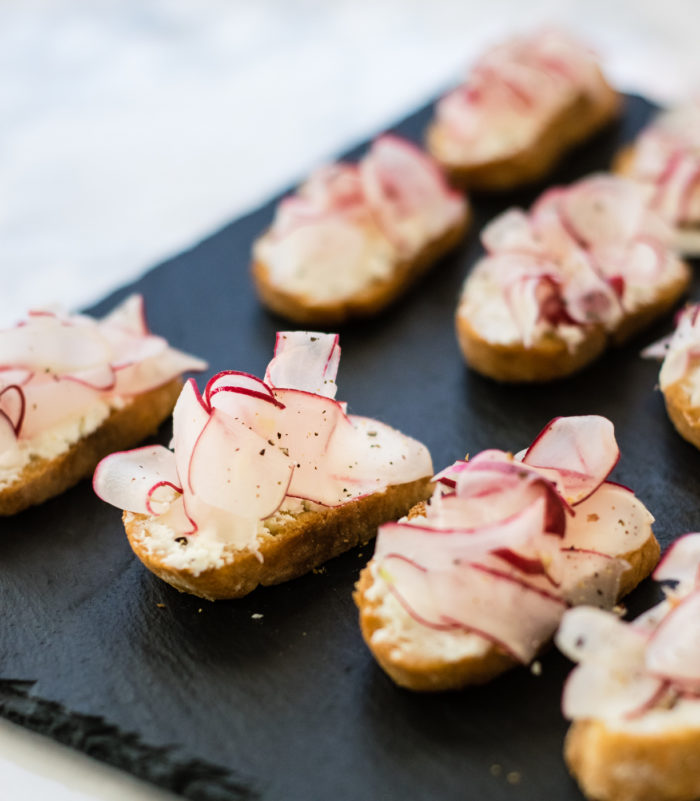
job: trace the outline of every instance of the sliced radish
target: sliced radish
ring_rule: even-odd
[[[700,591],[695,591],[679,602],[661,622],[651,636],[646,653],[646,667],[652,674],[671,681],[689,691],[700,693]]]
[[[504,212],[489,223],[482,231],[480,237],[485,250],[491,254],[503,252],[520,252],[535,255],[540,255],[542,249],[540,244],[534,235],[529,219],[526,213],[520,209],[513,208]]]
[[[655,580],[660,582],[667,581],[673,581],[678,582],[674,594],[684,595],[700,587],[700,533],[690,533],[681,537],[671,544],[654,571],[652,575]]]
[[[643,657],[648,641],[645,635],[624,622],[614,613],[589,606],[581,606],[565,612],[555,638],[556,646],[571,660],[579,663],[590,662],[607,665],[619,658],[619,654],[625,655],[626,660],[643,663]]]
[[[278,448],[270,445],[244,424],[215,409],[202,430],[192,450],[189,468],[189,484],[193,493],[208,504],[244,518],[263,519],[273,514],[280,506],[287,492],[293,469],[292,461]]]
[[[588,605],[610,609],[618,599],[621,575],[629,568],[629,564],[625,561],[597,551],[571,548],[562,548],[549,551],[545,560],[546,572],[552,583],[556,585],[562,598],[572,606]]]
[[[77,419],[100,399],[100,392],[86,384],[75,381],[60,379],[50,374],[37,373],[30,382],[22,387],[25,397],[26,411],[22,425],[21,433],[22,439],[31,439],[61,422]]]
[[[159,514],[167,510],[170,504],[181,491],[174,454],[163,446],[155,445],[136,449],[131,451],[114,453],[100,461],[94,473],[93,486],[95,493],[103,500],[121,509],[142,514]],[[154,499],[153,494],[163,487],[168,487],[175,492],[165,494],[161,491]]]
[[[100,320],[100,328],[115,328],[122,329],[138,337],[146,336],[150,333],[146,317],[144,300],[142,294],[132,294]]]
[[[169,347],[165,352],[158,355],[116,371],[116,381],[114,392],[119,395],[130,396],[146,392],[163,385],[186,372],[200,371],[206,369],[207,362],[198,358]]]
[[[210,412],[200,394],[196,384],[193,379],[189,379],[185,384],[175,405],[173,412],[173,434],[171,445],[174,451],[177,469],[181,484],[186,490],[193,491],[189,471],[191,454],[202,431],[209,420]]]
[[[17,434],[12,421],[5,412],[0,409],[0,453],[9,453],[17,444]]]
[[[15,436],[19,436],[24,418],[26,409],[26,405],[25,394],[21,386],[14,384],[10,384],[0,388],[0,411],[11,425],[13,429]]]
[[[526,452],[523,463],[536,467],[555,468],[561,477],[567,501],[573,505],[585,500],[602,484],[619,460],[619,449],[615,440],[613,424],[604,417],[590,415],[555,418],[540,432]]]
[[[276,342],[274,355],[265,372],[265,382],[273,387],[296,389],[334,398],[337,390],[336,379],[341,350],[338,341],[338,335],[326,334],[315,332],[298,331],[294,332],[278,332]]]
[[[653,516],[632,492],[618,485],[605,482],[593,494],[575,507],[575,516],[567,521],[567,527],[562,546],[622,556],[636,551],[648,540],[652,533]]]

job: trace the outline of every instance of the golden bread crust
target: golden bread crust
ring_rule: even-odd
[[[369,592],[375,582],[369,564],[360,574],[353,597],[359,611],[360,628],[366,644],[384,671],[400,686],[415,691],[430,691],[451,690],[488,682],[519,663],[494,645],[489,645],[487,650],[478,655],[469,655],[456,660],[445,659],[430,653],[417,656],[414,648],[410,654],[402,652],[397,641],[384,637],[373,640],[374,633],[385,627],[388,622],[381,612],[381,599],[376,598]],[[650,535],[640,548],[620,556],[631,565],[622,575],[619,589],[618,600],[627,594],[654,569],[660,558],[660,546],[650,529]],[[412,509],[408,517],[417,517],[416,511]]]
[[[381,311],[392,303],[406,291],[437,261],[456,246],[464,236],[471,220],[471,211],[467,206],[464,216],[441,236],[431,241],[412,259],[398,262],[389,278],[374,281],[371,286],[347,298],[337,301],[317,302],[305,296],[290,292],[271,281],[269,266],[259,261],[254,261],[251,268],[253,280],[260,300],[268,309],[300,325],[333,326],[342,324],[351,319],[371,316]]]
[[[390,486],[383,491],[323,511],[306,511],[295,516],[295,520],[259,540],[260,559],[249,549],[238,551],[224,566],[208,569],[196,575],[191,570],[174,568],[164,564],[162,556],[149,552],[144,542],[148,536],[143,526],[147,516],[124,513],[124,525],[133,551],[150,571],[177,589],[211,600],[230,599],[244,596],[260,585],[273,585],[301,576],[333,557],[373,538],[379,524],[402,516],[414,504],[427,498],[432,490],[429,476],[405,484]]]
[[[443,133],[439,124],[434,122],[429,128],[426,135],[427,149],[446,172],[451,183],[458,188],[491,191],[505,191],[544,178],[568,150],[587,139],[619,115],[623,98],[610,87],[600,73],[601,89],[601,98],[594,100],[584,93],[578,93],[544,128],[539,138],[526,147],[500,159],[459,163],[450,162],[443,157]]]
[[[668,386],[663,392],[667,413],[678,433],[686,440],[700,449],[700,408],[691,406],[689,393],[682,379]]]
[[[182,381],[179,377],[159,387],[137,396],[122,409],[115,409],[95,431],[79,440],[64,452],[52,459],[37,458],[29,462],[22,471],[18,480],[0,491],[0,515],[5,516],[15,514],[33,505],[39,504],[67,490],[82,479],[91,475],[99,461],[110,453],[132,447],[157,430],[159,426],[171,413],[182,387]]]
[[[694,728],[639,733],[629,730],[611,730],[600,719],[576,720],[567,733],[564,749],[565,760],[570,771],[587,797],[596,801],[696,801],[700,796],[700,729]]]

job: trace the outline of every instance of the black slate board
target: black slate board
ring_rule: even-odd
[[[130,553],[117,511],[99,501],[86,481],[63,496],[2,523],[0,546],[0,713],[192,799],[419,799],[581,799],[560,758],[566,724],[559,714],[560,689],[569,665],[554,651],[544,657],[541,677],[519,669],[483,688],[423,697],[396,688],[374,664],[360,637],[350,591],[372,548],[356,549],[316,573],[279,587],[259,590],[243,600],[213,604],[180,594],[150,575]],[[427,442],[437,467],[487,447],[520,449],[553,415],[603,413],[615,422],[623,457],[614,477],[633,487],[658,518],[656,530],[663,545],[682,532],[699,527],[696,506],[699,453],[677,437],[665,415],[660,394],[654,391],[658,365],[638,359],[639,347],[670,329],[670,317],[628,347],[613,351],[581,375],[546,387],[502,387],[465,369],[453,335],[452,311],[464,274],[480,252],[477,233],[485,221],[511,203],[529,204],[541,187],[514,196],[475,199],[476,220],[467,242],[383,318],[343,329],[339,395],[357,413],[379,418]],[[246,274],[251,242],[272,218],[273,203],[239,220],[93,308],[99,314],[135,288],[146,295],[152,328],[178,346],[208,358],[214,372],[228,367],[263,374],[280,323],[257,306]],[[622,123],[571,155],[550,182],[566,182],[606,165],[620,143],[629,140],[653,112],[645,101],[631,96]],[[417,141],[430,114],[426,107],[397,126],[396,131]],[[630,601],[638,609],[650,603],[657,592],[648,582]],[[162,427],[160,442],[168,440],[169,426]]]

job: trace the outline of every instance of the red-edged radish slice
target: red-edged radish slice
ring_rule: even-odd
[[[647,206],[644,191],[633,182],[623,178],[600,174],[578,182],[568,189],[562,200],[560,208],[563,221],[581,243],[587,246],[630,240],[640,233]]]
[[[588,550],[569,548],[562,548],[549,552],[544,560],[546,565],[546,574],[557,587],[560,595],[571,606],[589,605],[604,608],[611,608],[618,598],[621,575],[630,567],[627,562],[604,553]]]
[[[592,662],[608,665],[622,653],[630,660],[643,663],[643,655],[649,639],[642,633],[623,621],[614,613],[590,606],[581,606],[565,612],[555,638],[556,646],[571,660],[579,663]]]
[[[13,424],[7,414],[0,409],[0,453],[5,453],[10,451],[17,445],[17,434]]]
[[[15,436],[19,436],[24,418],[26,409],[25,393],[21,387],[15,384],[11,384],[0,388],[0,411],[12,426]]]
[[[24,417],[21,433],[22,439],[30,439],[47,430],[57,424],[80,416],[100,399],[100,392],[86,384],[65,379],[57,379],[51,374],[36,374],[35,378],[23,386],[27,413]]]
[[[169,347],[164,353],[149,358],[142,362],[135,363],[116,371],[116,383],[114,392],[119,395],[129,396],[143,393],[163,385],[186,372],[199,371],[206,369],[208,363],[191,355]]]
[[[560,473],[566,499],[573,505],[579,503],[592,494],[604,481],[617,463],[620,453],[614,435],[614,426],[608,419],[595,415],[554,418],[537,436],[523,458],[523,463],[537,467],[554,468]]]
[[[341,352],[338,335],[301,331],[277,332],[274,355],[265,372],[265,382],[272,387],[294,389],[334,398],[337,390],[336,378]]]
[[[235,417],[239,412],[239,405],[242,400],[241,395],[258,400],[262,400],[277,406],[282,406],[276,399],[271,388],[260,379],[252,375],[236,371],[225,371],[215,375],[206,385],[203,397],[205,404],[211,408],[218,408]]]
[[[181,485],[188,490],[192,492],[192,486],[189,475],[190,458],[195,445],[210,416],[210,411],[205,404],[193,379],[189,379],[185,384],[178,398],[173,411],[173,434],[171,445],[174,451],[177,469]]]
[[[650,673],[673,682],[688,691],[700,693],[700,591],[695,591],[678,603],[660,623],[651,636],[646,652],[646,666]]]
[[[240,517],[252,519],[263,519],[273,514],[279,507],[284,499],[292,475],[293,465],[290,459],[276,447],[271,446],[243,423],[234,420],[215,408],[202,430],[192,450],[189,469],[189,483],[193,493],[208,504]]]
[[[159,445],[141,447],[131,451],[111,454],[100,461],[93,476],[93,487],[96,494],[103,500],[121,509],[142,514],[159,514],[165,511],[181,491],[174,453]],[[173,491],[166,494],[162,492],[162,487],[168,487]]]
[[[144,300],[142,294],[131,294],[123,302],[109,312],[99,323],[100,327],[112,327],[122,329],[138,337],[144,337],[150,334],[146,316]]]
[[[657,581],[677,581],[674,594],[681,595],[691,592],[700,586],[700,533],[689,533],[676,540],[668,549],[653,572],[652,577]]]
[[[499,215],[484,228],[480,235],[481,241],[487,253],[492,254],[503,252],[520,252],[535,255],[541,254],[542,247],[534,235],[530,221],[527,215],[522,209],[512,208]]]
[[[575,507],[575,516],[567,521],[568,526],[561,546],[612,554],[623,555],[638,550],[651,536],[651,525],[654,519],[641,501],[629,490],[617,484],[606,482],[590,496]]]

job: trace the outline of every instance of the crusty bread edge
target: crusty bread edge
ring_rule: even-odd
[[[657,732],[634,732],[628,728],[616,730],[608,728],[601,719],[582,719],[574,722],[567,733],[564,749],[565,760],[570,771],[587,797],[599,801],[696,801],[700,796],[700,728],[682,728]]]
[[[668,386],[663,392],[667,413],[670,419],[680,436],[700,450],[700,408],[691,406],[690,397],[682,379]]]
[[[369,565],[363,569],[355,589],[354,599],[359,611],[360,628],[365,642],[384,671],[400,686],[415,691],[432,691],[453,690],[490,681],[519,663],[492,644],[482,655],[465,657],[458,660],[444,660],[431,656],[419,658],[400,654],[399,644],[386,638],[374,643],[371,638],[375,631],[384,627],[386,623],[380,612],[380,602],[368,599],[368,592],[374,581]],[[660,545],[651,532],[649,538],[637,549],[622,556],[631,566],[622,574],[618,598],[625,596],[650,574],[660,557]]]
[[[135,397],[121,409],[114,409],[95,431],[77,441],[65,451],[52,459],[39,458],[31,460],[24,468],[17,480],[0,491],[0,516],[6,516],[15,514],[33,505],[39,504],[65,491],[86,477],[90,476],[101,459],[112,452],[132,447],[157,430],[159,426],[171,413],[182,387],[182,381],[179,377],[167,383]]]
[[[599,72],[602,89],[600,99],[596,101],[583,92],[577,94],[545,127],[541,135],[527,147],[507,156],[489,161],[458,164],[442,159],[442,133],[440,125],[435,122],[430,125],[426,134],[427,149],[443,168],[452,184],[462,190],[471,189],[485,191],[506,191],[528,183],[532,183],[546,176],[567,151],[596,133],[620,114],[623,96],[611,88]]]
[[[223,566],[207,569],[196,575],[192,570],[174,568],[164,563],[162,556],[148,551],[146,544],[148,537],[144,524],[148,517],[124,512],[124,525],[132,549],[145,566],[160,578],[179,590],[211,600],[233,599],[247,595],[259,585],[273,585],[301,576],[330,559],[374,537],[379,524],[401,517],[414,504],[427,498],[431,491],[430,476],[410,482],[389,486],[385,490],[322,511],[306,511],[296,515],[294,521],[286,524],[274,534],[266,535],[258,541],[260,558],[250,549],[234,551]]]
[[[488,342],[473,327],[465,314],[461,312],[462,302],[458,306],[455,319],[457,338],[465,361],[477,372],[502,382],[543,382],[569,376],[581,370],[600,356],[608,345],[622,345],[656,320],[670,311],[687,290],[692,279],[692,273],[687,263],[682,262],[682,270],[677,280],[664,287],[653,302],[640,305],[636,310],[624,316],[617,328],[612,332],[606,333],[602,326],[587,326],[584,330],[584,338],[572,348],[554,332],[527,348],[521,343],[504,344]]]
[[[458,245],[466,233],[471,219],[471,209],[466,205],[464,216],[440,236],[427,244],[413,259],[399,261],[388,278],[374,281],[369,287],[347,298],[336,301],[316,302],[305,296],[287,291],[272,280],[268,266],[258,260],[254,260],[250,269],[256,290],[261,301],[269,310],[300,325],[337,326],[351,319],[371,316],[378,313],[395,301],[405,292],[443,256]]]

